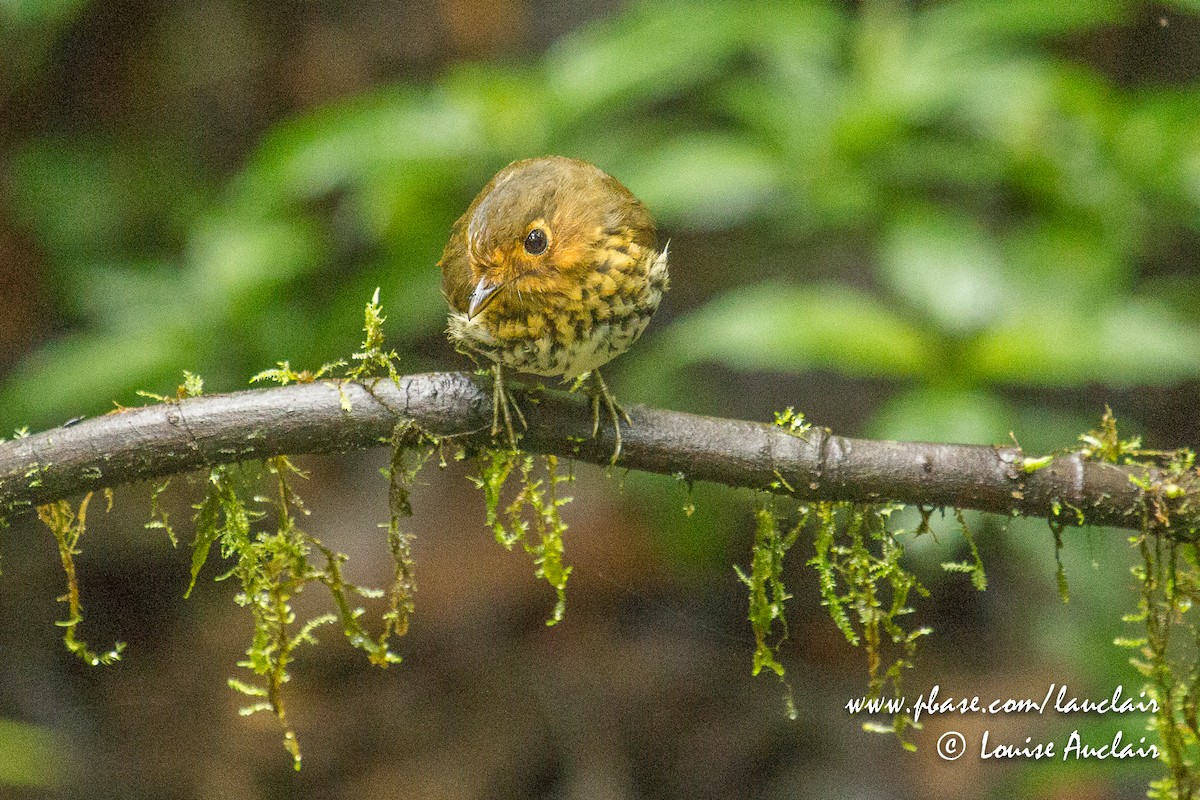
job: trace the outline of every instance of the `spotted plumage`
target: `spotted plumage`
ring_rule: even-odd
[[[655,223],[644,205],[618,181],[587,162],[561,157],[546,157],[514,162],[489,181],[455,225],[440,262],[443,290],[451,309],[447,335],[463,351],[503,368],[566,379],[594,373],[600,367],[627,350],[643,332],[668,286],[666,247],[658,249]],[[615,419],[617,408],[603,388],[603,397]]]

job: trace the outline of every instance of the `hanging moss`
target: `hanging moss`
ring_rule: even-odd
[[[783,605],[793,596],[787,593],[783,580],[784,558],[796,541],[807,518],[807,509],[802,509],[794,526],[785,534],[781,533],[780,521],[766,499],[756,511],[756,527],[749,574],[735,565],[734,570],[738,577],[749,589],[749,603],[748,618],[755,636],[756,648],[753,657],[752,674],[756,676],[765,668],[774,673],[785,685],[785,709],[789,718],[796,719],[797,713],[793,691],[785,676],[785,669],[778,659],[779,648],[789,634]]]
[[[1140,438],[1120,439],[1112,411],[1107,408],[1099,429],[1081,437],[1085,457],[1145,468],[1141,475],[1133,474],[1129,479],[1142,490],[1142,529],[1129,539],[1139,554],[1141,563],[1131,569],[1140,591],[1136,612],[1123,616],[1124,621],[1141,627],[1141,635],[1116,638],[1115,645],[1134,651],[1131,662],[1147,680],[1145,691],[1158,707],[1147,726],[1159,737],[1159,759],[1165,763],[1167,775],[1151,783],[1148,797],[1166,800],[1190,800],[1200,795],[1200,777],[1196,773],[1197,758],[1200,753],[1200,724],[1197,710],[1200,705],[1200,627],[1194,617],[1194,608],[1200,600],[1200,554],[1197,550],[1198,529],[1194,510],[1180,501],[1198,478],[1194,454],[1191,450],[1161,451],[1142,449]]]
[[[108,665],[118,661],[126,643],[117,641],[109,651],[98,653],[91,650],[86,642],[76,637],[76,631],[84,618],[74,557],[80,554],[79,543],[86,529],[87,513],[93,494],[89,492],[81,501],[76,511],[66,499],[37,507],[38,518],[49,528],[57,543],[61,562],[67,579],[67,593],[59,600],[68,604],[68,618],[58,623],[64,630],[63,640],[67,650],[91,666]]]
[[[561,517],[560,508],[573,498],[559,496],[560,486],[573,481],[573,474],[559,475],[559,462],[557,456],[545,456],[540,459],[544,467],[544,477],[535,477],[535,457],[508,450],[484,450],[479,457],[479,475],[472,480],[485,493],[486,523],[492,530],[497,540],[509,550],[519,542],[533,559],[536,577],[544,579],[556,592],[556,603],[546,625],[555,625],[564,618],[566,605],[565,587],[572,568],[565,564],[563,535],[568,527]],[[503,489],[514,470],[518,471],[518,485],[515,497],[501,509]]]
[[[987,587],[987,577],[977,544],[965,518],[963,510],[955,508],[954,513],[960,531],[972,557],[972,561],[945,562],[940,565],[944,571],[968,574],[974,587],[979,591],[985,591]],[[921,527],[928,531],[928,515],[924,513]]]
[[[204,499],[196,505],[191,577],[186,595],[190,595],[214,545],[219,545],[222,559],[234,564],[216,580],[236,578],[242,586],[234,600],[250,609],[254,630],[242,666],[253,672],[258,681],[230,679],[229,686],[257,701],[242,710],[246,714],[269,710],[284,730],[284,744],[298,770],[301,762],[300,744],[287,716],[283,688],[289,678],[288,668],[299,645],[316,643],[314,632],[321,625],[338,622],[351,645],[366,652],[370,663],[383,667],[402,660],[390,647],[391,641],[407,631],[415,589],[410,535],[400,521],[411,514],[409,491],[416,474],[440,442],[409,424],[398,424],[391,441],[393,457],[384,472],[389,481],[389,517],[386,543],[394,566],[392,583],[387,591],[360,586],[347,581],[342,570],[348,556],[333,550],[298,526],[297,519],[308,514],[293,482],[308,477],[285,456],[270,458],[264,464],[220,465],[209,470]],[[395,352],[384,348],[378,288],[366,308],[363,347],[348,360],[334,361],[313,372],[293,370],[285,361],[251,379],[282,384],[316,381],[327,376],[336,381],[345,409],[350,403],[341,386],[346,380],[361,380],[381,374],[396,380]],[[314,581],[329,590],[335,611],[299,623],[292,608],[293,599]],[[364,611],[354,598],[385,599],[381,631],[373,635],[363,623]],[[174,541],[174,533],[158,502],[166,483],[153,491],[151,520],[146,527],[163,528]],[[204,385],[197,376],[186,375],[178,397],[197,395]],[[264,480],[273,488],[263,496],[254,491]],[[315,554],[323,564],[312,562]]]
[[[905,549],[888,526],[888,520],[898,506],[872,506],[841,503],[821,503],[814,506],[816,522],[815,554],[808,563],[818,572],[823,601],[835,623],[850,643],[863,646],[867,655],[868,697],[880,697],[887,689],[893,696],[900,697],[903,671],[912,667],[919,639],[932,631],[926,626],[905,627],[903,620],[914,611],[909,604],[912,593],[927,597],[929,591],[900,563]],[[894,733],[906,749],[915,749],[904,737],[908,728],[917,726],[908,714],[896,715],[888,726],[866,723],[864,729]]]

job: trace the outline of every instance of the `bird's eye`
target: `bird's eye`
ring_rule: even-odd
[[[545,252],[548,246],[548,239],[546,233],[540,228],[535,228],[529,232],[524,241],[524,250],[531,255],[539,255]]]

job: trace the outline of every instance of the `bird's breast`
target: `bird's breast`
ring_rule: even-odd
[[[640,337],[658,306],[666,286],[666,253],[646,252],[640,260],[624,253],[552,291],[534,292],[510,287],[481,313],[471,319],[460,313],[451,314],[448,334],[462,348],[513,369],[534,374],[570,378],[598,368],[626,350]]]

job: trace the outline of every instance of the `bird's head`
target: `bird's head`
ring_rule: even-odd
[[[492,306],[514,308],[543,306],[550,296],[567,293],[582,281],[586,273],[606,263],[606,249],[633,244],[653,250],[656,244],[655,224],[647,210],[621,183],[589,163],[562,157],[545,157],[515,162],[500,172],[484,187],[457,224],[442,259],[444,289],[452,307],[472,318]]]

